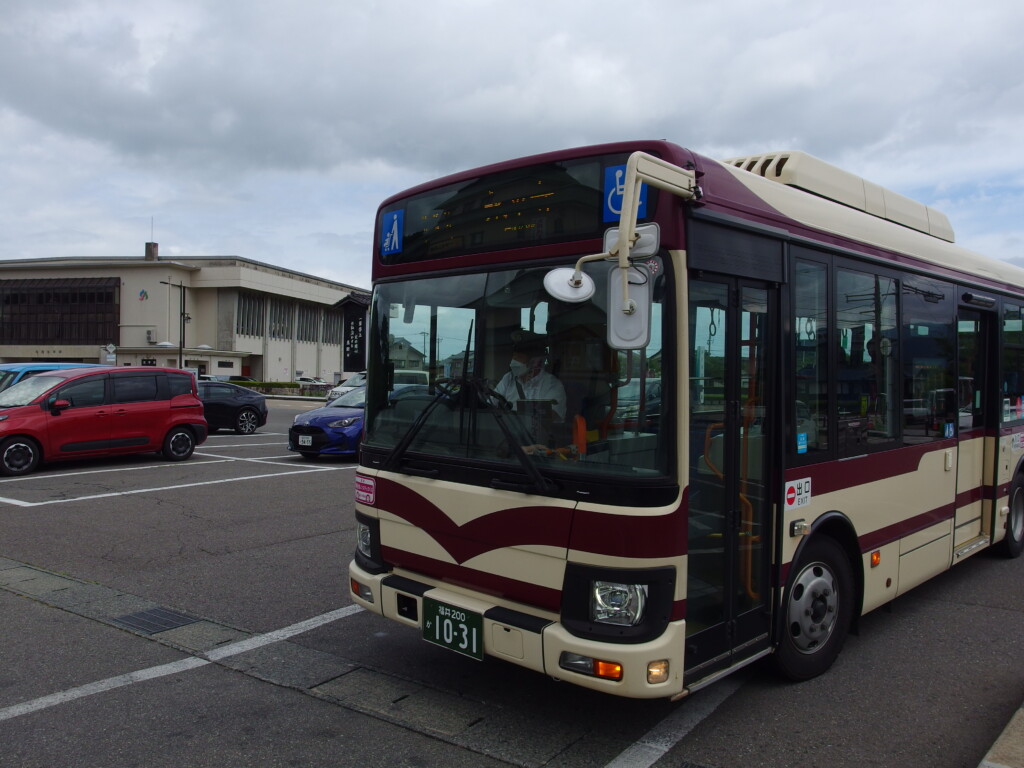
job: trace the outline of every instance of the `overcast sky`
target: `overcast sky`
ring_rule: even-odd
[[[620,139],[666,138],[716,159],[774,149],[801,149],[946,212],[965,247],[1024,265],[1024,4],[1018,0],[859,0],[855,2],[744,0],[576,0],[286,0],[103,0],[4,0],[0,38],[0,257],[141,256],[148,240],[158,241],[161,255],[238,255],[367,288],[375,206],[389,195],[435,176],[525,154]]]

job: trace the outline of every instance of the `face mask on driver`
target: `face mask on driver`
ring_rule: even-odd
[[[528,370],[527,364],[513,358],[510,362],[509,367],[514,377],[522,377]]]

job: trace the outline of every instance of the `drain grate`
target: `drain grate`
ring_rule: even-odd
[[[149,635],[198,622],[199,619],[165,608],[159,607],[118,617],[112,619],[113,622],[134,631]]]

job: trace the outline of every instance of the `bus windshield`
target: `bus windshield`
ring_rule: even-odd
[[[550,267],[524,268],[378,284],[371,309],[369,380],[365,449],[386,454],[385,462],[397,470],[402,461],[428,461],[457,468],[473,464],[523,476],[543,489],[552,473],[660,477],[669,474],[670,421],[660,401],[663,338],[666,329],[660,297],[671,292],[655,288],[649,345],[641,350],[619,351],[608,347],[605,335],[606,290],[611,263],[596,262],[586,268],[602,289],[588,302],[572,304],[552,300],[542,286]],[[666,281],[665,265],[659,256],[635,267],[633,280]],[[420,370],[425,383],[402,386],[402,372]],[[639,396],[656,390],[657,398]]]

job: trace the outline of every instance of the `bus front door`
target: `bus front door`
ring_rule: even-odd
[[[960,308],[958,320],[958,371],[956,433],[958,438],[957,465],[957,499],[953,547],[953,566],[988,545],[991,539],[993,523],[993,504],[991,500],[995,498],[997,439],[990,434],[998,434],[998,419],[992,408],[991,373],[999,370],[998,347],[994,339],[995,313]]]
[[[769,557],[775,447],[778,417],[772,378],[778,357],[776,291],[767,284],[733,278],[710,279],[704,276],[690,282],[688,293],[690,401],[688,419],[689,440],[686,676],[691,683],[769,648],[770,610]]]

